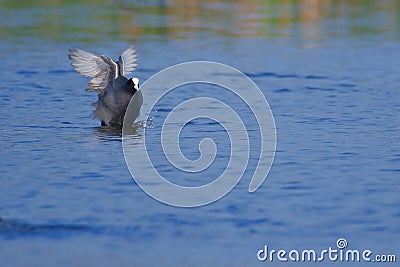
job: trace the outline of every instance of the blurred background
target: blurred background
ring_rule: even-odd
[[[235,266],[281,265],[277,262],[260,263],[255,254],[267,244],[271,249],[335,249],[337,238],[346,238],[351,249],[370,249],[376,254],[398,254],[400,231],[400,122],[400,0],[330,0],[164,1],[58,0],[17,1],[0,0],[0,222],[0,261],[2,266]],[[139,65],[134,75],[143,81],[168,66],[192,60],[208,60],[228,64],[244,72],[260,87],[274,113],[278,136],[276,157],[268,178],[257,192],[249,194],[247,190],[256,158],[251,159],[250,169],[232,192],[217,202],[201,208],[181,209],[164,205],[148,197],[133,181],[124,161],[120,136],[101,127],[90,115],[97,95],[84,92],[88,80],[73,71],[67,58],[68,48],[79,48],[117,59],[120,53],[133,43],[138,50]],[[188,156],[196,158],[199,152],[192,144],[199,134],[198,127],[187,128],[183,142]],[[207,96],[230,97],[222,92],[207,88],[202,91]],[[175,100],[191,97],[192,88],[186,88]],[[216,126],[211,132],[224,136]],[[321,266],[340,263],[322,262]],[[223,169],[225,160],[215,170]]]
[[[321,46],[331,38],[370,36],[378,35],[386,40],[399,38],[399,1],[380,1],[368,0],[364,1],[318,0],[303,0],[263,1],[259,0],[243,1],[138,1],[121,0],[55,1],[46,0],[32,1],[12,1],[2,0],[2,38],[21,38],[30,36],[56,42],[106,42],[116,38],[135,43],[141,40],[184,40],[192,42],[217,36],[223,38],[228,43],[236,38],[263,38],[267,40],[294,41],[306,47]]]

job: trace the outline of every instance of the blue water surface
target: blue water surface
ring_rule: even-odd
[[[278,262],[259,262],[256,252],[266,245],[272,249],[310,249],[321,250],[336,246],[336,239],[345,238],[352,249],[370,249],[376,254],[398,254],[400,231],[400,74],[400,10],[398,1],[364,1],[358,4],[345,1],[288,1],[150,1],[37,1],[31,4],[0,0],[0,43],[1,65],[0,94],[0,266],[262,266],[284,265]],[[138,47],[139,67],[134,74],[143,81],[167,66],[193,60],[210,60],[230,65],[244,72],[259,86],[271,106],[277,128],[277,149],[273,166],[265,182],[254,194],[247,193],[252,173],[247,173],[231,193],[215,203],[199,208],[185,209],[165,205],[146,195],[132,179],[124,160],[120,132],[103,127],[90,117],[96,95],[83,91],[88,80],[72,71],[67,55],[69,48],[77,47],[116,58],[130,43]],[[223,128],[207,120],[196,120],[182,131],[182,150],[191,160],[199,156],[198,143],[204,137],[213,137],[222,144],[216,164],[203,179],[195,177],[195,185],[209,182],[223,170],[230,152],[225,144],[227,135]],[[187,86],[172,100],[177,102],[196,96],[196,87]],[[154,114],[152,131],[170,110],[167,97],[165,107]],[[188,186],[188,181],[166,168],[169,179]],[[159,147],[154,147],[153,159],[163,165],[166,161]],[[240,105],[241,114],[251,123],[255,119]],[[357,264],[325,261],[320,266]],[[250,168],[254,169],[257,153],[252,153]],[[256,149],[259,139],[255,134],[251,139]],[[222,90],[214,92],[215,96],[228,97]],[[143,138],[143,129],[138,129],[138,138]],[[290,263],[296,266],[310,263]]]

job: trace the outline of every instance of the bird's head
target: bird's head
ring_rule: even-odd
[[[139,79],[137,78],[132,78],[128,81],[131,82],[133,87],[135,90],[135,91],[139,90]]]

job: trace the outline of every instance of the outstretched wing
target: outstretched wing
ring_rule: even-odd
[[[69,59],[72,61],[71,65],[73,66],[74,70],[84,76],[92,78],[86,91],[95,91],[102,94],[107,87],[110,86],[116,77],[117,64],[110,59],[109,57],[105,56],[98,56],[94,54],[78,49],[70,49]]]
[[[122,71],[123,72],[119,75],[126,76],[128,75],[136,69],[137,65],[137,61],[138,57],[137,58],[136,49],[133,47],[135,46],[131,46],[123,52],[119,59],[120,71]]]

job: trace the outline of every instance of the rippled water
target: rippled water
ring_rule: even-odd
[[[400,87],[399,68],[400,56],[399,5],[397,1],[368,1],[349,4],[345,1],[323,1],[319,4],[303,1],[284,3],[253,1],[240,2],[126,1],[37,1],[35,5],[3,0],[0,4],[0,50],[2,60],[0,86],[0,176],[0,260],[4,266],[202,266],[246,266],[274,264],[257,262],[256,252],[266,244],[274,249],[324,249],[335,244],[338,237],[346,238],[350,248],[370,249],[377,253],[398,253],[400,228],[399,192],[400,188]],[[184,209],[164,205],[147,196],[133,181],[124,160],[119,132],[99,126],[90,116],[95,95],[83,92],[88,80],[73,72],[66,55],[69,47],[77,47],[115,57],[132,42],[138,47],[140,61],[136,75],[143,81],[167,66],[191,60],[211,60],[231,65],[247,74],[260,88],[268,100],[274,114],[277,131],[277,153],[269,176],[259,190],[252,194],[246,192],[252,174],[247,173],[235,189],[221,200],[202,208]],[[198,120],[184,129],[182,148],[188,158],[197,158],[199,151],[190,146],[205,134],[224,139],[226,134],[219,126],[204,120]],[[201,184],[220,172],[229,151],[222,147],[215,172],[195,182]],[[177,102],[196,94],[189,85],[172,99]],[[159,127],[158,121],[171,109],[167,107],[154,116],[154,131]],[[142,138],[143,130],[138,129],[138,138]],[[170,179],[181,180],[172,173]]]

